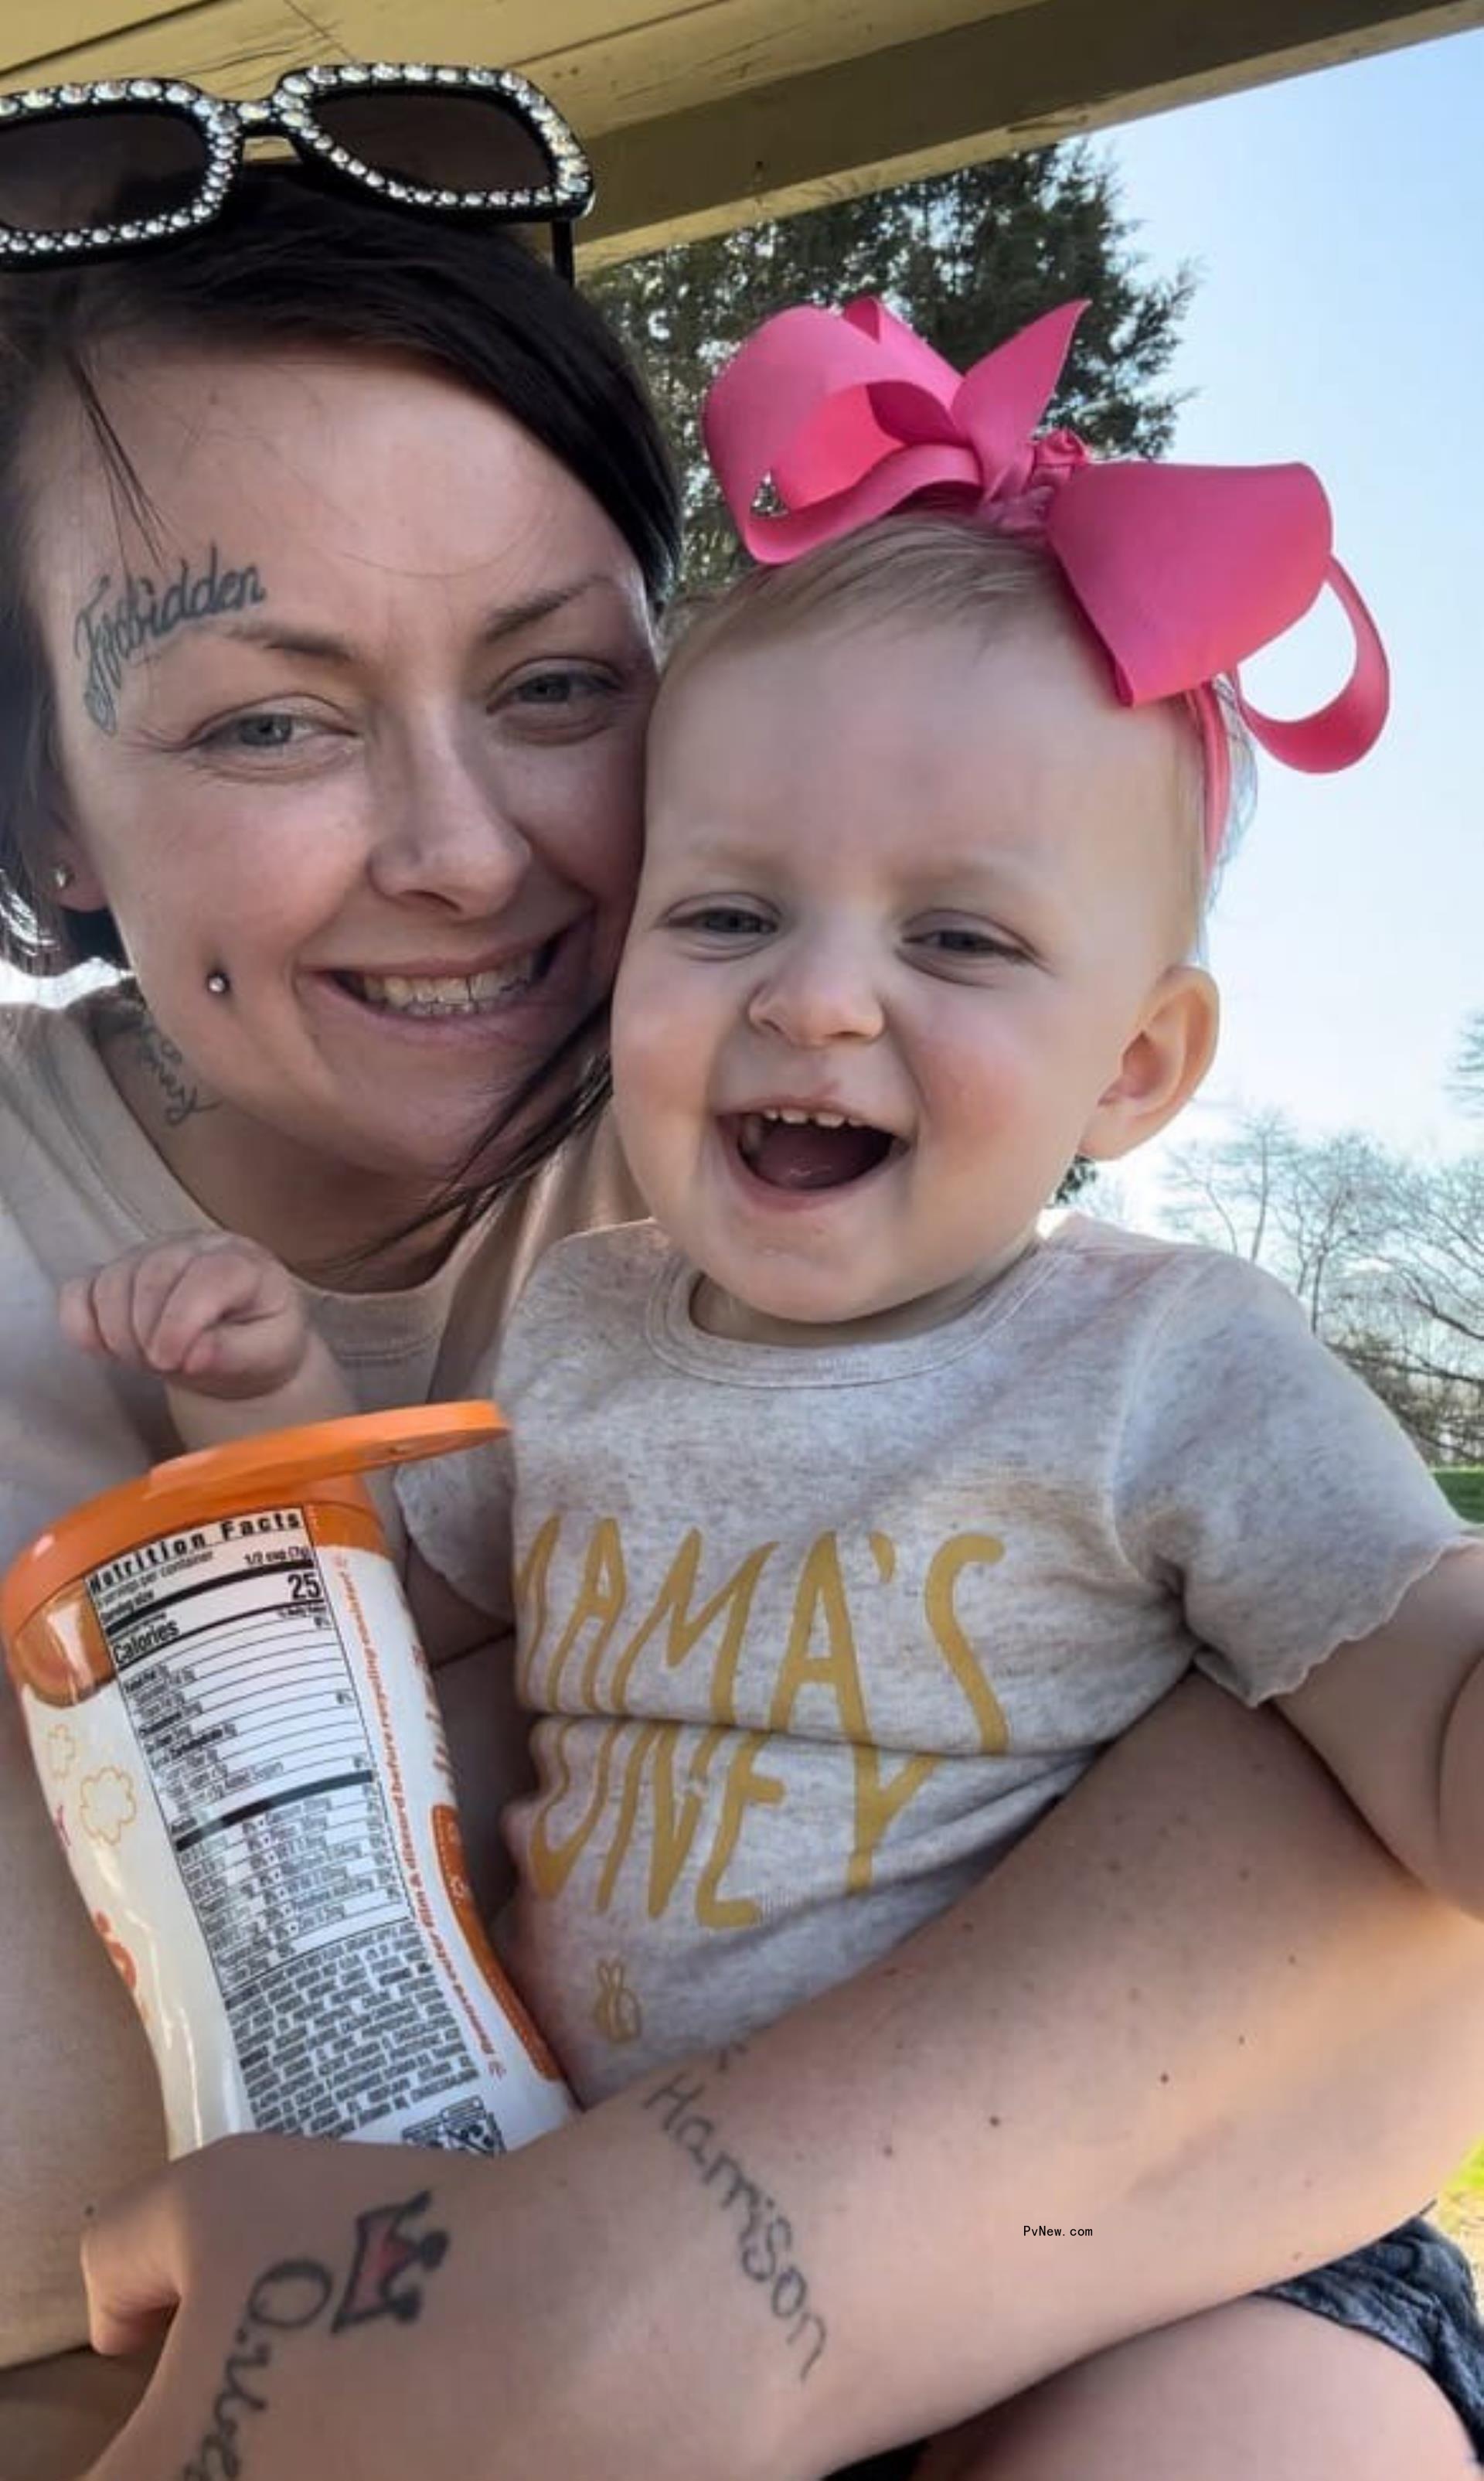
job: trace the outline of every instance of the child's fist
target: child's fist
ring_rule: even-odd
[[[58,1297],[62,1330],[72,1344],[203,1396],[247,1399],[278,1390],[299,1377],[311,1348],[312,1334],[299,1288],[277,1260],[251,1240],[228,1235],[201,1235],[149,1244],[112,1262],[89,1277],[70,1279]]]

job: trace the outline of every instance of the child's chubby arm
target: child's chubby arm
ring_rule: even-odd
[[[65,1285],[58,1299],[63,1333],[79,1348],[158,1377],[166,1388],[172,1423],[185,1449],[201,1449],[296,1424],[336,1418],[356,1409],[341,1371],[310,1319],[300,1288],[277,1260],[252,1240],[222,1233],[185,1236],[145,1245]]]
[[[184,1449],[201,1449],[298,1424],[338,1418],[357,1410],[340,1369],[313,1325],[300,1288],[281,1263],[257,1243],[233,1234],[185,1236],[145,1245],[65,1285],[58,1300],[63,1333],[79,1348],[157,1376],[166,1388],[172,1423]],[[488,1637],[491,1624],[421,1558],[414,1546],[407,1555],[405,1584],[421,1641],[433,1667],[470,1652]],[[406,1537],[393,1489],[375,1475],[369,1477],[394,1557],[402,1558]]]
[[[1464,1911],[1484,1919],[1484,1543],[1462,1541],[1407,1591],[1391,1619],[1367,1637],[1341,1646],[1294,1690],[1275,1701],[1327,1765],[1383,1841],[1419,1880]]]

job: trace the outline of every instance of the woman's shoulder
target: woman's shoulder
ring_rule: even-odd
[[[102,1073],[96,1047],[95,1002],[87,997],[60,1005],[25,997],[0,1005],[0,1115],[12,1129],[51,1126],[59,1116],[71,1119],[70,1100],[80,1084]]]
[[[0,1005],[0,1164],[10,1223],[22,1227],[31,1243],[59,1273],[72,1272],[68,1236],[95,1262],[171,1223],[161,1191],[169,1178],[158,1156],[119,1097],[98,1049],[113,1006],[106,994],[91,993],[58,1005],[23,999]]]
[[[499,1287],[508,1307],[519,1297],[536,1268],[559,1245],[584,1235],[635,1221],[646,1212],[623,1155],[611,1115],[604,1113],[567,1141],[541,1172],[490,1217],[476,1245],[476,1253],[498,1268]]]

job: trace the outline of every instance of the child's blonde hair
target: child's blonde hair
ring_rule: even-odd
[[[1023,615],[1040,615],[1086,634],[1087,626],[1062,582],[1055,561],[1033,536],[994,531],[949,510],[919,508],[852,531],[784,565],[753,567],[710,596],[682,603],[674,615],[660,696],[664,702],[695,667],[720,653],[735,652],[820,629],[845,631],[891,622],[967,628],[988,645]],[[1180,849],[1188,872],[1182,896],[1194,945],[1215,880],[1205,860],[1205,789],[1199,732],[1192,716],[1184,746],[1182,799],[1189,823]],[[1233,749],[1233,821],[1249,806],[1252,772],[1250,744],[1232,698],[1221,695],[1222,712]],[[1229,823],[1219,859],[1231,850],[1236,824]],[[1166,701],[1188,716],[1186,699]]]

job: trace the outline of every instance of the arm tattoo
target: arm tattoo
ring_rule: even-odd
[[[683,2071],[648,2091],[639,2107],[658,2115],[651,2125],[692,2164],[698,2182],[733,2231],[739,2270],[753,2284],[764,2287],[771,2314],[786,2330],[786,2345],[805,2347],[798,2370],[800,2382],[808,2379],[828,2342],[826,2322],[811,2305],[809,2283],[793,2256],[796,2244],[793,2224],[737,2158],[716,2140],[716,2104],[704,2077]],[[722,2072],[743,2046],[738,2044],[716,2062]]]
[[[98,729],[111,736],[117,730],[117,696],[126,665],[151,644],[167,640],[178,627],[265,602],[267,595],[255,564],[239,569],[221,567],[218,545],[213,541],[204,569],[182,558],[176,575],[165,586],[143,574],[127,576],[119,588],[111,573],[101,574],[74,622],[73,650],[83,668],[82,703]]]
[[[203,1099],[200,1087],[191,1077],[181,1051],[145,1016],[131,1029],[137,1062],[147,1071],[161,1091],[165,1125],[173,1130],[193,1115],[202,1114],[220,1108],[219,1102]]]
[[[282,2337],[319,2326],[329,2337],[376,2318],[388,2317],[404,2325],[417,2321],[423,2308],[423,2286],[414,2279],[418,2270],[430,2274],[444,2261],[450,2243],[446,2233],[433,2230],[414,2238],[404,2227],[430,2209],[432,2192],[427,2191],[357,2216],[351,2271],[343,2282],[329,2266],[315,2259],[283,2259],[267,2266],[251,2285],[221,2371],[207,2428],[176,2481],[234,2481],[247,2470],[241,2417],[271,2410],[270,2369]]]

